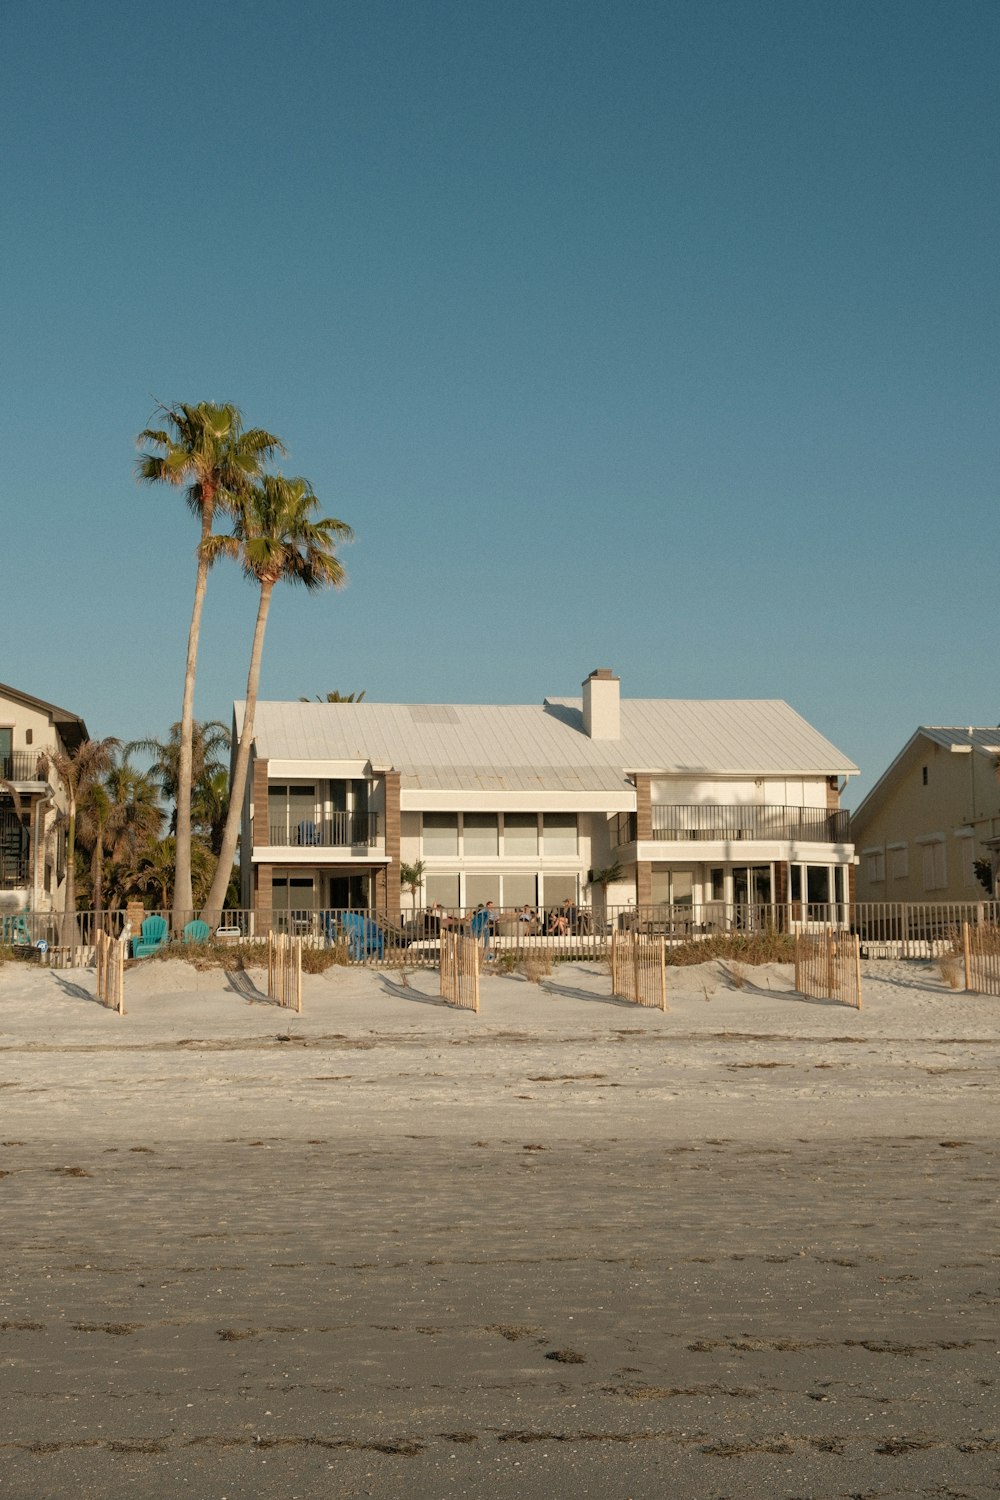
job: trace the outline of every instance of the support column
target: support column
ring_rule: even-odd
[[[272,866],[267,864],[254,865],[255,881],[254,904],[256,936],[261,936],[271,929],[271,917],[273,906]]]
[[[251,794],[253,811],[251,847],[260,847],[270,843],[268,800],[268,769],[269,763],[267,759],[256,759],[253,765],[252,790]]]
[[[633,773],[636,793],[636,837],[638,842],[651,840],[653,835],[651,809],[651,776],[647,773]]]
[[[398,923],[401,919],[400,844],[400,772],[393,770],[384,773],[385,833],[385,852],[388,858],[388,864],[377,868],[375,878],[376,906],[392,921]]]
[[[651,875],[652,869],[651,861],[637,861],[635,868],[636,878],[636,904],[640,907],[652,905]]]

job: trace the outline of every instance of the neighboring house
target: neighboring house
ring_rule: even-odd
[[[1000,747],[1000,728],[920,726],[853,814],[852,829],[859,858],[857,887],[859,901],[971,901],[988,894],[977,878],[973,861],[989,857],[1000,830],[1000,787],[996,770]]]
[[[75,750],[88,736],[85,723],[78,715],[0,683],[0,818],[0,889],[27,889],[30,910],[42,912],[59,909],[65,877],[65,830],[58,825],[58,814],[65,809],[65,796],[54,775],[51,784],[39,771],[39,760],[46,752]]]
[[[424,881],[416,903],[468,909],[491,900],[499,907],[544,907],[590,900],[590,873],[620,863],[623,879],[609,890],[609,905],[847,901],[853,854],[846,813],[839,808],[842,780],[858,769],[783,701],[627,700],[612,672],[601,668],[585,680],[581,699],[553,699],[531,706],[259,702],[241,845],[243,904],[262,912],[370,905],[394,915],[401,911],[400,862],[424,864]]]

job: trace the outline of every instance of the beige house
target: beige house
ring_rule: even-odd
[[[58,814],[65,806],[64,794],[58,784],[53,785],[40,773],[39,760],[45,752],[74,750],[88,737],[85,723],[79,716],[9,686],[0,683],[0,819],[0,890],[27,890],[29,910],[40,912],[61,909],[65,871],[65,831],[57,827]]]
[[[1000,837],[1000,783],[997,778],[997,762],[1000,755],[1000,728],[920,726],[852,816],[852,830],[859,858],[857,885],[859,901],[971,901],[987,894],[974,869],[974,861],[991,856],[991,841]]]
[[[858,768],[787,705],[781,701],[626,699],[618,679],[606,668],[590,673],[577,698],[550,698],[537,705],[259,703],[241,844],[243,905],[261,911],[313,912],[348,906],[373,907],[394,916],[431,903],[465,911],[489,900],[502,909],[592,902],[594,873],[619,864],[623,875],[608,891],[609,905],[823,903],[847,901],[853,858],[847,815],[839,806],[844,780]],[[425,868],[418,893],[401,892],[400,862]]]

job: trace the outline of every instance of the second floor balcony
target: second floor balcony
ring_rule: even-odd
[[[796,841],[835,844],[848,843],[850,838],[850,815],[847,809],[828,810],[820,808],[783,805],[725,805],[698,804],[694,805],[652,805],[652,841],[658,842]],[[636,841],[636,813],[619,813],[612,821],[612,842],[615,848]]]
[[[379,839],[379,815],[372,812],[337,812],[323,819],[284,820],[280,822],[270,821],[268,844],[273,847],[318,848],[373,847]]]
[[[32,749],[10,750],[0,754],[0,779],[16,783],[37,782],[44,782],[47,778],[39,772],[39,760],[44,755],[51,755],[56,753],[46,747]]]

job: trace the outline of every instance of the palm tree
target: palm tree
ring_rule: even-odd
[[[128,890],[146,894],[152,891],[158,907],[164,908],[169,904],[176,877],[176,839],[170,836],[160,839],[151,839],[140,852],[128,881]],[[213,868],[211,853],[200,839],[193,837],[191,845],[191,864],[193,889],[199,903],[208,888]]]
[[[99,741],[84,740],[72,751],[44,751],[39,758],[39,773],[47,779],[53,773],[63,788],[67,804],[65,811],[67,835],[66,867],[64,943],[72,941],[70,934],[76,910],[76,839],[78,814],[81,807],[87,808],[95,795],[95,789],[113,767],[120,741],[112,736]]]
[[[126,753],[111,767],[102,781],[95,784],[80,808],[78,818],[78,838],[91,852],[90,875],[92,904],[98,916],[104,909],[105,855],[111,860],[116,885],[120,882],[123,872],[133,864],[141,847],[159,835],[164,815],[157,801],[157,785],[151,773],[138,771],[129,761]]]
[[[175,926],[193,910],[191,848],[192,741],[195,678],[202,611],[211,557],[205,546],[211,535],[216,509],[228,511],[260,473],[263,462],[284,449],[280,439],[262,429],[244,430],[242,413],[232,404],[201,403],[193,405],[158,406],[157,413],[165,426],[145,428],[136,441],[153,449],[137,459],[136,472],[140,482],[185,486],[188,505],[199,520],[201,530],[194,601],[189,632],[180,729],[177,786],[177,850],[173,910]]]
[[[219,854],[229,805],[229,774],[227,768],[220,766],[210,773],[207,771],[195,781],[192,805],[192,821],[197,834],[205,840],[214,854]]]
[[[350,540],[353,534],[349,524],[329,517],[315,518],[319,502],[308,480],[263,475],[235,509],[233,535],[212,537],[206,547],[210,556],[225,554],[239,559],[246,577],[258,581],[260,594],[247,683],[246,700],[230,791],[230,802],[215,876],[203,916],[212,928],[218,924],[236,852],[252,740],[264,637],[273,588],[279,580],[313,589],[342,586],[347,576],[335,552],[336,545]]]
[[[410,891],[414,917],[416,914],[416,897],[424,878],[425,864],[421,859],[411,864],[401,861],[399,868],[401,885]]]
[[[623,878],[624,871],[620,862],[616,859],[612,864],[606,867],[592,872],[589,883],[591,887],[599,886],[602,892],[602,906],[601,919],[607,921],[608,899],[608,892],[609,886],[618,882]]]
[[[228,766],[231,737],[228,729],[221,721],[194,721],[192,725],[192,821],[204,821],[204,809],[212,804],[218,793],[218,776],[222,773],[228,783]],[[153,756],[150,773],[157,783],[163,800],[174,805],[170,820],[170,832],[176,832],[178,795],[181,725],[175,722],[171,727],[166,741],[152,737],[130,742],[124,747],[126,755],[140,753]]]
[[[323,703],[349,703],[360,702],[365,698],[366,690],[362,690],[348,694],[342,694],[337,689],[322,695],[316,694],[314,700],[306,696],[300,696],[299,701],[304,703],[315,701]]]

